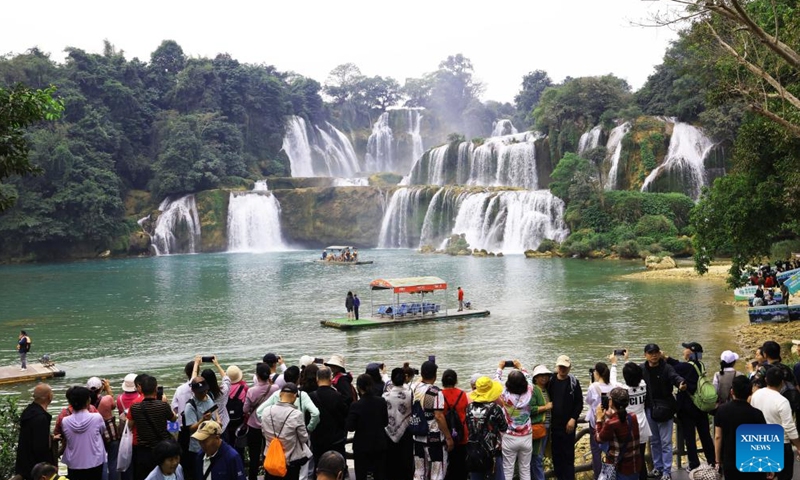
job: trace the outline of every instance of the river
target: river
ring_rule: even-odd
[[[14,343],[20,329],[26,329],[34,341],[30,358],[46,353],[67,373],[66,378],[50,380],[62,405],[65,387],[84,382],[92,374],[110,379],[117,393],[124,374],[146,372],[156,376],[170,394],[183,379],[182,366],[196,354],[218,355],[223,366],[238,364],[248,377],[263,354],[276,351],[295,365],[302,354],[326,358],[340,352],[355,373],[361,373],[368,362],[379,361],[395,367],[408,360],[416,366],[433,354],[441,370],[453,367],[459,374],[462,387],[473,372],[492,373],[499,360],[519,358],[529,369],[541,362],[552,368],[559,353],[571,356],[579,380],[588,382],[588,369],[616,348],[630,348],[632,360],[641,361],[643,344],[656,341],[668,354],[681,355],[681,341],[698,341],[706,347],[708,368],[715,369],[721,350],[736,349],[733,328],[747,322],[746,310],[723,303],[732,297],[720,280],[635,280],[622,276],[642,269],[641,262],[564,259],[526,259],[521,256],[483,258],[422,255],[410,250],[362,250],[359,257],[376,261],[373,265],[337,266],[313,263],[319,252],[303,251],[257,254],[208,254],[0,267],[0,364],[17,362]],[[360,294],[363,315],[370,310],[369,282],[374,279],[421,275],[439,276],[448,283],[448,292],[433,294],[436,301],[456,308],[455,289],[460,285],[477,308],[490,309],[491,317],[466,320],[437,322],[346,332],[320,327],[319,320],[344,317],[344,298],[348,289]],[[33,383],[0,387],[0,393],[23,393],[33,388]],[[374,301],[388,301],[390,294],[375,292]]]

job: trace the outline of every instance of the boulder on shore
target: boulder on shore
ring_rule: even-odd
[[[645,260],[645,267],[650,270],[660,270],[673,269],[677,267],[676,261],[669,256],[662,257],[652,256],[648,256]]]

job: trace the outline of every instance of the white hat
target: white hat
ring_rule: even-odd
[[[556,366],[560,366],[567,367],[567,368],[571,367],[571,362],[570,358],[566,355],[562,355],[558,357],[556,362]]]
[[[103,383],[101,379],[97,377],[92,377],[87,380],[86,388],[91,389],[99,390],[102,389]]]
[[[552,375],[552,373],[545,365],[541,364],[535,367],[533,371],[532,376],[534,378],[538,376],[538,375],[542,375],[546,374],[548,375]]]
[[[306,367],[311,364],[314,363],[315,358],[307,355],[303,355],[300,359],[299,362],[301,366]]]
[[[724,362],[729,364],[734,362],[739,359],[739,355],[736,353],[729,350],[726,350],[721,353],[720,359]]]
[[[230,365],[226,371],[226,375],[230,378],[231,383],[239,383],[242,379],[243,373],[239,367],[235,365]]]
[[[337,366],[341,368],[346,370],[344,358],[340,355],[332,355],[329,360],[324,364],[327,366]]]
[[[126,375],[122,384],[122,390],[125,392],[136,392],[136,387],[134,382],[137,376],[138,375],[134,373],[129,373],[131,374]]]

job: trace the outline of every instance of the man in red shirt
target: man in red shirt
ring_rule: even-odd
[[[446,418],[450,409],[454,409],[461,422],[461,431],[457,433],[457,441],[454,441],[454,446],[452,451],[448,453],[448,459],[445,480],[460,480],[468,477],[466,465],[466,446],[468,442],[468,435],[466,419],[466,410],[469,403],[469,399],[467,393],[456,387],[457,381],[457,375],[454,370],[448,369],[443,372],[441,379],[443,387],[442,393],[444,397],[444,402],[445,406],[444,413]]]
[[[457,289],[458,300],[459,306],[458,311],[463,311],[464,295],[464,293],[460,285]]]

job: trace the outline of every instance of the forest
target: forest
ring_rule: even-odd
[[[729,152],[727,173],[705,192],[680,231],[693,238],[697,266],[702,271],[713,256],[731,256],[736,266],[773,252],[776,243],[791,251],[800,235],[800,53],[800,18],[797,1],[729,0],[720,3],[688,2],[680,34],[643,87],[636,91],[615,74],[553,81],[545,71],[534,68],[521,79],[513,104],[481,100],[483,85],[475,79],[472,61],[460,53],[442,60],[437,69],[418,78],[399,79],[363,75],[356,64],[340,64],[322,82],[271,66],[242,63],[224,53],[212,58],[188,57],[177,42],[167,39],[145,60],[126,58],[124,51],[105,40],[101,54],[68,47],[66,62],[57,63],[39,49],[0,58],[0,93],[20,85],[51,93],[64,110],[24,130],[31,169],[22,175],[0,173],[0,199],[7,199],[0,217],[0,257],[6,260],[65,258],[83,250],[123,249],[129,233],[139,228],[130,213],[131,192],[146,191],[156,198],[223,187],[235,188],[265,177],[290,175],[288,158],[281,150],[288,115],[296,115],[316,124],[327,120],[345,132],[369,130],[379,115],[391,106],[425,107],[448,131],[466,138],[487,137],[496,119],[510,118],[519,130],[534,129],[548,135],[552,158],[566,160],[554,173],[554,192],[559,191],[575,214],[583,209],[607,209],[622,196],[605,194],[597,185],[597,150],[575,159],[579,135],[598,124],[609,126],[645,115],[673,117],[699,126]],[[608,225],[570,225],[600,233],[615,229],[613,217]]]

